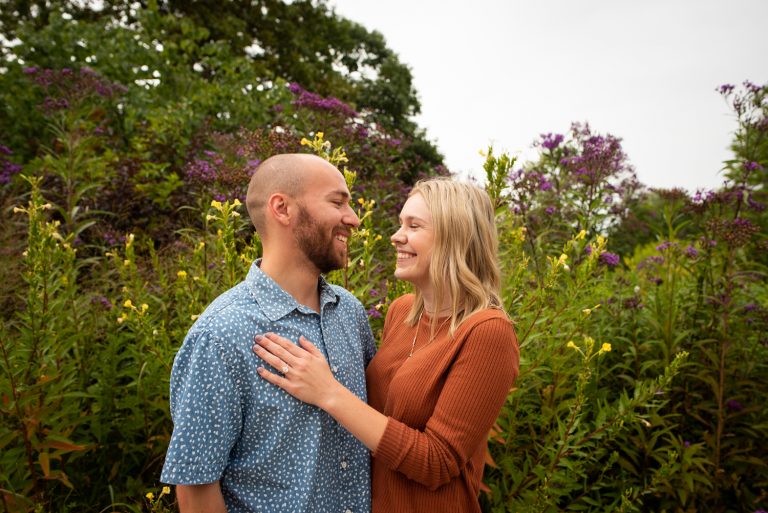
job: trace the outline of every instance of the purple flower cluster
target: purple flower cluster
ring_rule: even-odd
[[[127,88],[117,83],[112,82],[104,78],[90,68],[84,67],[78,71],[67,68],[57,70],[46,68],[28,67],[23,70],[25,74],[29,75],[35,83],[43,88],[48,95],[39,107],[47,114],[61,110],[67,109],[74,104],[78,104],[85,99],[94,95],[107,99],[122,95],[127,92]]]
[[[547,149],[551,151],[555,149],[563,142],[564,138],[563,134],[556,134],[549,133],[540,135],[541,139],[539,143],[540,146]]]
[[[4,185],[10,182],[13,176],[21,171],[22,166],[11,161],[4,157],[12,155],[14,153],[7,146],[0,144],[0,185]]]
[[[655,256],[650,256],[638,263],[637,268],[638,270],[643,269],[649,267],[656,267],[664,263],[664,259],[662,256],[654,255]]]
[[[185,166],[186,177],[199,183],[205,183],[209,184],[215,182],[218,176],[218,171],[224,164],[223,158],[215,152],[207,150],[204,153],[207,158],[195,158]]]
[[[354,118],[359,116],[357,112],[348,105],[340,100],[332,96],[324,98],[318,94],[310,92],[304,89],[298,83],[290,83],[287,88],[297,97],[292,103],[294,106],[305,107],[313,110],[333,112],[347,118]]]
[[[263,162],[259,159],[253,159],[247,161],[245,167],[246,172],[248,176],[252,176],[256,171],[259,165]]]
[[[691,258],[695,258],[699,255],[699,251],[692,245],[688,245],[685,250],[685,254],[689,257]]]
[[[678,242],[666,241],[656,246],[655,250],[662,252],[667,250],[671,248],[675,248],[678,247]]]
[[[620,259],[619,255],[609,252],[602,252],[598,258],[600,263],[609,267],[614,267],[620,264]]]
[[[588,124],[583,125],[576,123],[572,126],[573,137],[581,149],[578,154],[563,157],[559,164],[569,170],[579,182],[592,185],[605,180],[610,177],[626,172],[633,176],[633,171],[621,146],[621,139],[611,135],[605,135],[593,134]]]
[[[733,92],[735,88],[735,86],[731,84],[724,84],[720,86],[715,90],[718,92],[722,95],[726,96]]]
[[[726,408],[731,411],[741,411],[744,407],[741,403],[733,399],[731,399],[726,402]]]

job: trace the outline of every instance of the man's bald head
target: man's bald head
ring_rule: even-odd
[[[307,154],[279,154],[271,157],[262,162],[256,169],[250,180],[246,198],[246,206],[252,222],[260,236],[264,237],[266,230],[266,212],[265,208],[270,197],[277,192],[293,198],[297,198],[302,195],[313,170],[321,166],[333,166],[318,156]]]

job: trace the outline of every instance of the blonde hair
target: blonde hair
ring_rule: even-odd
[[[429,208],[434,232],[434,241],[429,270],[429,278],[435,298],[448,297],[450,301],[450,314],[451,320],[449,332],[452,336],[462,322],[475,313],[488,308],[503,309],[500,293],[500,272],[498,260],[498,242],[494,210],[488,194],[476,185],[458,182],[443,178],[432,178],[420,181],[414,186],[408,197],[420,194]],[[417,288],[414,303],[405,323],[414,326],[424,311],[424,300]],[[437,315],[432,316],[432,332],[436,331]]]

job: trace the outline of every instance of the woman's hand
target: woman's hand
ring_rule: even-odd
[[[301,335],[299,339],[300,348],[289,340],[273,333],[267,333],[263,336],[258,335],[254,337],[256,343],[253,347],[253,351],[268,364],[283,374],[281,375],[271,372],[263,367],[258,368],[259,375],[271,383],[281,388],[299,400],[323,408],[341,385],[336,381],[327,362],[320,351],[308,340]]]

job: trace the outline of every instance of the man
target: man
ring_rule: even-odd
[[[345,289],[327,284],[320,274],[343,267],[347,259],[347,239],[360,222],[350,205],[350,194],[341,172],[326,161],[313,155],[289,154],[272,156],[258,167],[249,184],[246,206],[263,244],[263,258],[254,262],[246,279],[217,298],[193,325],[175,359],[171,379],[171,407],[174,429],[160,481],[175,485],[181,513],[294,512],[368,512],[370,508],[370,463],[368,450],[322,410],[302,403],[258,376],[257,367],[268,365],[251,351],[255,335],[273,331],[296,342],[301,334],[317,342],[337,378],[358,396],[366,400],[364,370],[376,350],[364,307]],[[287,367],[275,372],[290,372]]]

